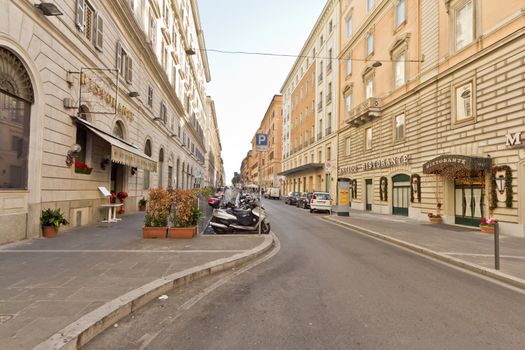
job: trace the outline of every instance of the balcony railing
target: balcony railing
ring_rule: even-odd
[[[332,131],[331,126],[329,128],[328,126],[325,130],[325,135],[330,135]]]
[[[373,97],[369,98],[348,112],[346,114],[345,122],[353,127],[358,127],[372,120],[381,116],[381,100]]]

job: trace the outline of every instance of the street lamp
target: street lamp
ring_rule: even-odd
[[[42,3],[34,5],[36,9],[37,9],[45,16],[60,16],[64,14],[58,9],[58,8],[55,4],[42,2]]]
[[[502,194],[503,194],[505,190],[504,186],[505,182],[505,178],[503,175],[499,175],[495,180],[497,188],[501,195]]]

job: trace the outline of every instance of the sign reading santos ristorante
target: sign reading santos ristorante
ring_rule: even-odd
[[[396,167],[394,166],[404,165],[409,163],[409,157],[407,154],[398,156],[380,159],[364,162],[360,164],[349,166],[342,167],[338,169],[338,176],[365,171],[376,169],[385,168]]]

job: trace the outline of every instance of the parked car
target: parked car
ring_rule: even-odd
[[[326,192],[313,192],[310,203],[310,214],[314,211],[326,211],[331,212],[332,205],[332,201],[330,197],[330,194]]]
[[[285,204],[294,205],[297,203],[297,199],[300,195],[300,193],[298,192],[289,192],[287,196],[285,198]]]
[[[310,207],[310,201],[312,196],[312,192],[305,192],[297,199],[297,203],[296,206],[305,209],[309,209]]]

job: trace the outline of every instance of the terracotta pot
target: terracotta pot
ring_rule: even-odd
[[[177,238],[190,239],[194,237],[196,235],[197,231],[197,226],[193,226],[193,227],[184,228],[180,228],[170,227],[168,230],[168,237],[171,238]]]
[[[433,217],[429,218],[430,223],[433,224],[441,224],[442,222],[442,218],[440,217]]]
[[[52,226],[42,226],[42,229],[43,237],[50,238],[56,237],[58,234],[58,227]]]
[[[494,234],[494,229],[495,231],[494,225],[480,225],[480,231],[484,233],[490,234]]]
[[[167,227],[143,227],[143,238],[166,238]]]
[[[146,206],[145,205],[143,206],[139,206],[139,211],[144,212],[146,210]]]

